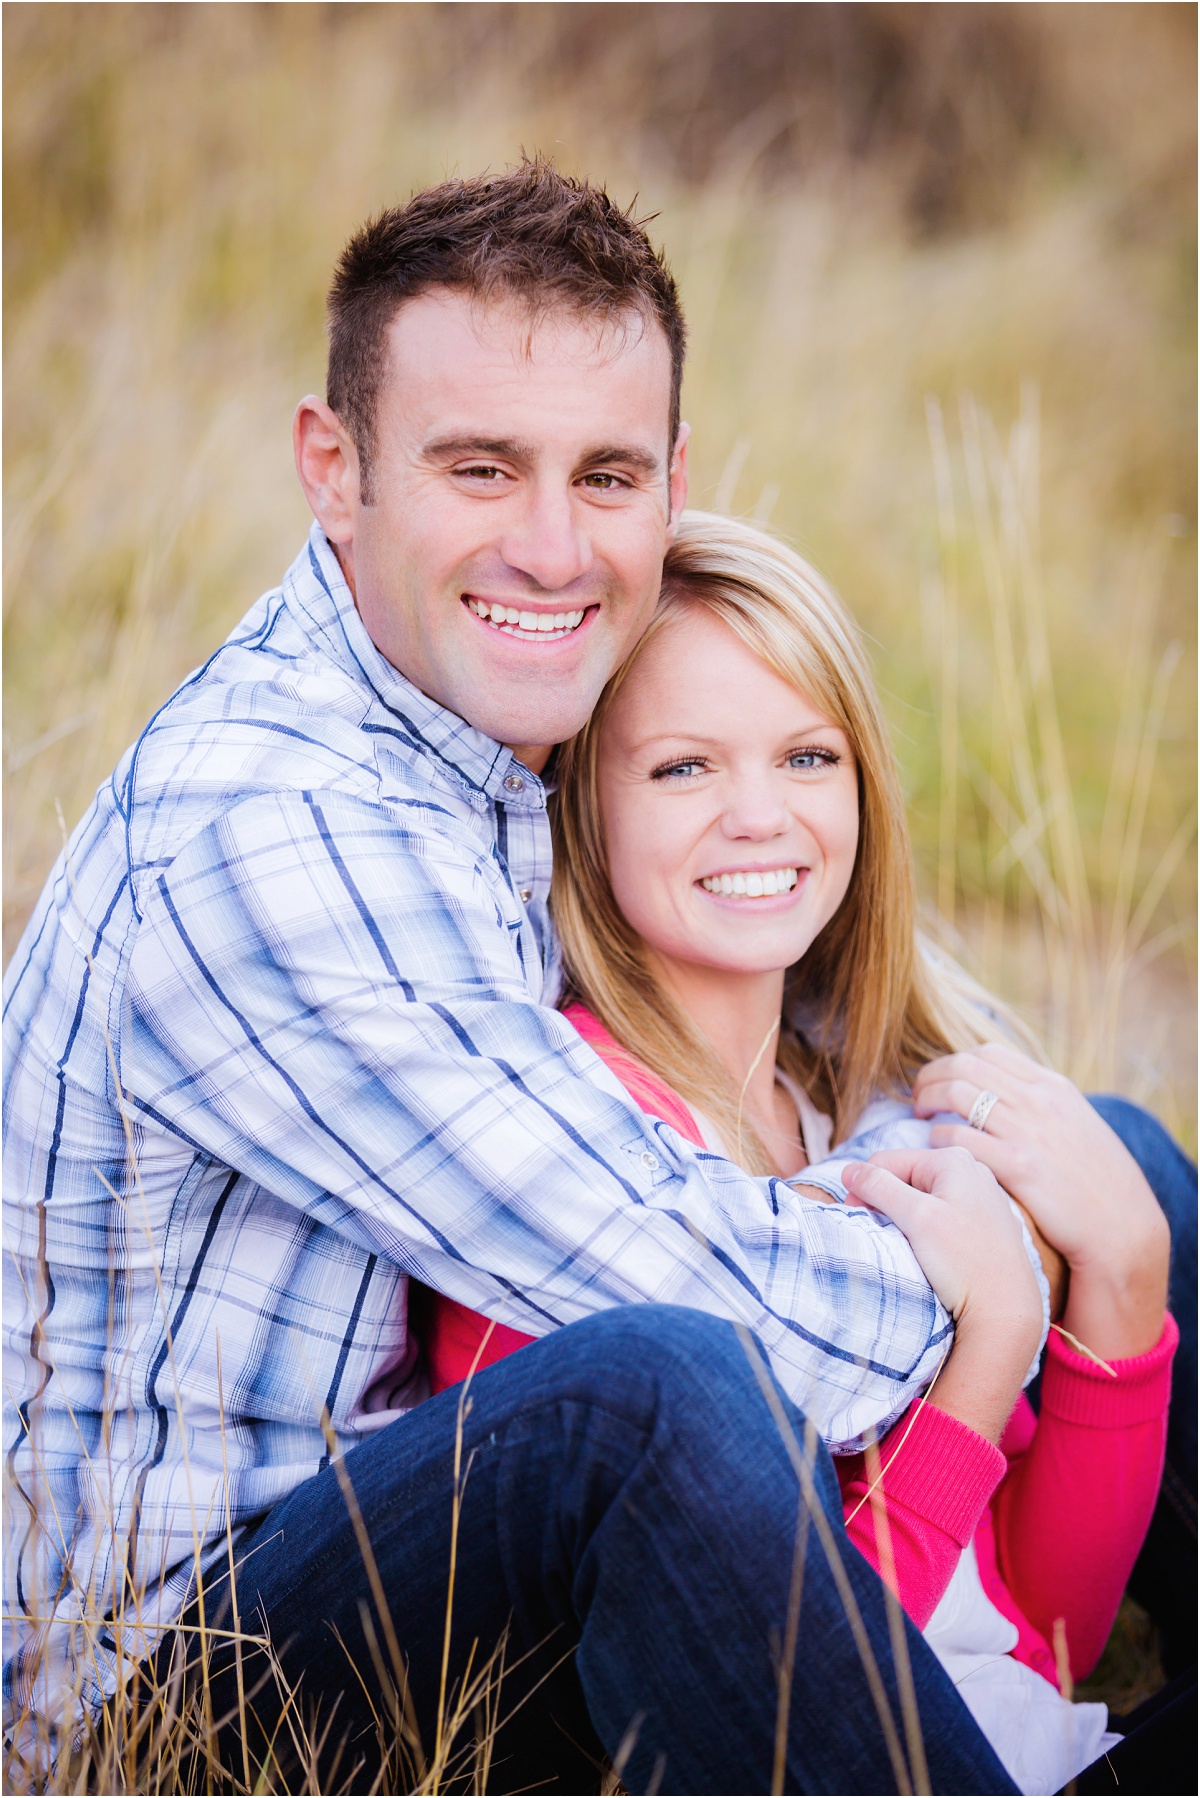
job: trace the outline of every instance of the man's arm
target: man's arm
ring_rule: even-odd
[[[643,1116],[564,1019],[531,1001],[496,894],[469,853],[383,809],[337,793],[259,796],[230,811],[194,840],[143,892],[143,917],[130,965],[120,1049],[122,1083],[144,1120],[164,1125],[331,1228],[463,1302],[535,1335],[618,1302],[658,1301],[690,1305],[743,1323],[763,1340],[781,1382],[839,1445],[895,1418],[936,1369],[951,1328],[900,1232],[874,1214],[806,1201],[779,1182],[754,1180],[722,1159],[694,1153],[670,1129]]]

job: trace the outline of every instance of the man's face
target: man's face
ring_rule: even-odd
[[[363,505],[354,482],[338,547],[367,630],[386,658],[425,693],[495,739],[522,749],[559,743],[583,725],[607,679],[644,630],[656,603],[665,549],[685,494],[684,433],[669,453],[670,355],[663,331],[633,314],[606,328],[559,308],[531,328],[526,312],[510,302],[483,303],[447,290],[433,290],[402,306],[389,331],[387,376],[379,399],[371,505]]]

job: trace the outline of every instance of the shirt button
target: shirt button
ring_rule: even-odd
[[[515,773],[510,773],[504,778],[503,785],[507,792],[516,794],[524,791],[525,781],[521,776]]]
[[[658,1165],[658,1159],[654,1154],[647,1150],[642,1153],[640,1157],[641,1165],[648,1171],[655,1169]]]
[[[524,887],[519,890],[519,896],[522,901],[527,903],[531,899],[533,890],[531,887]]]

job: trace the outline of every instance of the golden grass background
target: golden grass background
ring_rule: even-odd
[[[684,409],[695,427],[695,501],[770,519],[828,571],[870,634],[908,783],[924,900],[976,972],[1022,1004],[1075,1077],[1140,1097],[1195,1146],[1194,725],[1194,9],[1168,5],[28,5],[5,7],[6,441],[5,944],[10,953],[69,824],[150,712],[284,570],[308,524],[288,448],[294,400],[323,383],[322,294],[338,247],[363,215],[429,181],[543,150],[650,212],[680,280],[693,338]]]

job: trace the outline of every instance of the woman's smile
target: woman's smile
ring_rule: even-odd
[[[858,784],[855,758],[845,732],[708,610],[689,606],[659,629],[637,657],[603,721],[598,777],[610,882],[616,905],[659,964],[739,975],[779,974],[800,959],[840,906],[850,883],[858,847]]]
[[[772,866],[764,867],[754,864],[701,877],[695,884],[706,893],[716,898],[735,900],[740,907],[750,902],[759,907],[764,899],[791,900],[808,870],[803,868]]]

